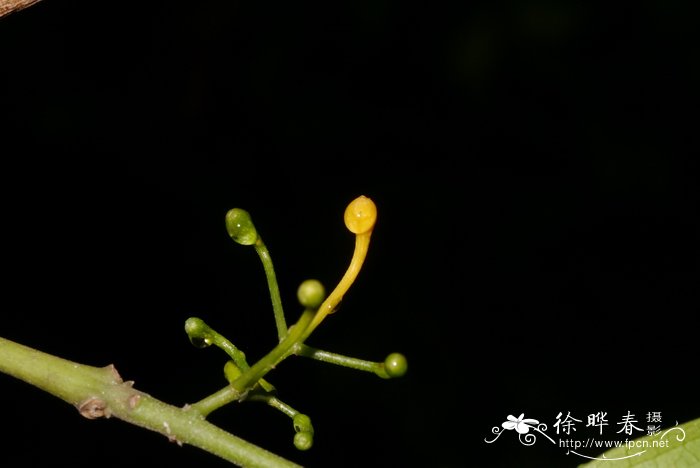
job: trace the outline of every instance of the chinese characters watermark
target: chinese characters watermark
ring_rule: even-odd
[[[539,420],[525,417],[523,412],[517,417],[510,414],[500,426],[494,426],[491,431],[495,436],[491,439],[485,438],[486,443],[494,443],[505,431],[513,431],[518,434],[518,438],[521,444],[528,446],[535,445],[539,435],[558,447],[567,449],[566,453],[593,460],[613,461],[640,456],[650,448],[669,448],[670,438],[666,436],[674,431],[675,441],[682,442],[685,438],[685,431],[677,425],[661,432],[662,414],[658,411],[650,411],[646,413],[646,428],[638,427],[644,425],[631,410],[613,420],[616,424],[610,425],[611,418],[607,411],[598,411],[585,415],[585,424],[583,419],[577,417],[569,411],[557,413],[552,426],[552,435],[547,434],[548,426]],[[616,458],[606,457],[604,453],[599,457],[591,456],[580,453],[581,448],[601,451],[622,446],[635,453]],[[605,431],[612,431],[620,436],[628,436],[623,440],[601,439]],[[582,432],[576,433],[580,425],[596,433],[598,437],[585,436]],[[650,436],[650,440],[633,439],[641,435]],[[556,440],[551,436],[567,436],[566,438],[560,437]]]

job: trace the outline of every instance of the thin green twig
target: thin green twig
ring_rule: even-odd
[[[162,434],[177,443],[193,445],[242,467],[278,468],[299,466],[264,449],[237,437],[210,423],[198,412],[169,405],[133,388],[133,382],[124,382],[112,365],[101,368],[75,363],[34,349],[0,337],[0,371],[15,377],[39,388],[75,406],[83,416],[92,419],[112,416],[127,422]]]
[[[267,281],[272,304],[273,310],[279,341],[282,341],[286,335],[288,330],[285,318],[278,284],[271,257],[267,248],[259,236],[254,246],[260,258],[263,265]]]

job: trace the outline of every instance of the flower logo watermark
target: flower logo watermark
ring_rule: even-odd
[[[547,430],[547,425],[535,419],[524,418],[524,413],[521,413],[519,417],[517,418],[512,415],[508,415],[506,421],[501,424],[501,428],[494,426],[491,432],[497,436],[491,440],[483,439],[488,443],[492,443],[500,437],[504,430],[514,430],[520,435],[518,435],[520,442],[524,445],[532,445],[537,441],[537,435],[530,433],[530,428],[531,429],[541,434],[555,444],[557,443],[543,432]]]
[[[511,415],[507,415],[507,422],[502,423],[502,427],[507,430],[511,430],[515,429],[519,434],[527,434],[530,428],[536,427],[539,421],[534,419],[524,419],[524,413],[521,413],[518,419]],[[532,426],[533,423],[536,426]]]

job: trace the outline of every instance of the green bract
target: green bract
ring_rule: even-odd
[[[242,373],[239,367],[235,365],[235,363],[231,360],[226,362],[224,369],[224,374],[227,380],[231,383],[237,379]]]

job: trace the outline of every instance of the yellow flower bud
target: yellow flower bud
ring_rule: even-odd
[[[372,230],[376,222],[377,216],[377,209],[375,204],[369,197],[361,196],[351,202],[347,207],[344,214],[344,219],[346,227],[354,234],[361,234]]]

